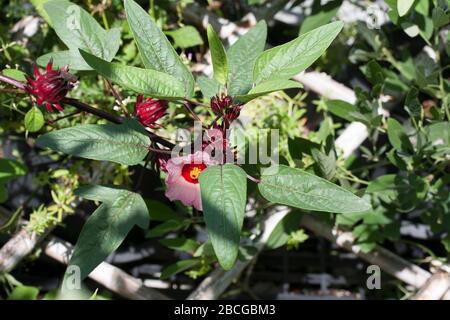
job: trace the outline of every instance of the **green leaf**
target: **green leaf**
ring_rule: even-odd
[[[236,100],[246,103],[260,96],[266,95],[272,92],[295,88],[302,88],[302,84],[296,81],[279,79],[277,80],[271,80],[260,83],[253,88],[245,95],[236,96]]]
[[[416,0],[397,0],[397,10],[400,17],[402,17],[406,15],[410,10],[412,8],[415,1]]]
[[[227,62],[227,58],[224,47],[220,40],[218,36],[211,25],[208,25],[207,30],[207,34],[211,55],[214,74],[214,79],[216,79],[220,84],[224,85],[227,83],[228,69]]]
[[[336,165],[336,158],[333,150],[332,150],[327,154],[319,149],[314,147],[311,151],[312,155],[313,158],[316,163],[317,168],[319,169],[320,175],[324,178],[328,180],[330,180],[335,176],[337,163]]]
[[[36,142],[40,147],[46,147],[59,152],[88,159],[110,161],[126,165],[135,165],[141,162],[147,154],[150,143],[149,137],[141,133],[131,129],[126,124],[118,125],[114,124],[98,125],[88,124],[62,129],[48,133],[39,137]]]
[[[12,179],[25,175],[27,171],[27,168],[21,163],[15,160],[10,159],[0,158],[0,182],[6,182]]]
[[[400,24],[406,34],[410,37],[413,38],[417,36],[420,32],[419,27],[415,24],[408,22],[404,22]]]
[[[141,94],[146,94],[156,98],[169,99],[181,98],[185,96],[183,86],[177,79],[170,75],[165,73],[149,69],[145,69],[108,62],[92,55],[86,52],[79,50],[82,56],[88,65],[94,69],[100,74],[125,88]]]
[[[429,13],[430,4],[430,0],[417,0],[417,4],[415,7],[415,13],[413,17],[414,23],[419,27],[421,37],[427,41],[430,39],[433,34],[434,28],[433,24],[433,20]]]
[[[312,149],[317,148],[315,149],[320,149],[321,145],[317,143],[311,141],[300,137],[296,137],[294,138],[289,138],[288,143],[289,152],[292,158],[295,159],[302,159],[304,155],[312,155]]]
[[[437,8],[433,8],[432,14],[432,18],[434,27],[436,30],[450,23],[450,14],[449,10],[445,11],[441,8],[439,7],[435,7]]]
[[[6,186],[5,187],[4,183],[0,182],[0,203],[4,203],[8,198],[8,192]],[[0,233],[4,232],[4,228],[8,226],[5,225],[1,225],[0,228]]]
[[[176,219],[177,220],[170,219],[172,220],[168,220],[149,230],[146,235],[146,238],[152,238],[161,236],[169,232],[178,230],[185,226],[186,226],[186,222],[182,220]]]
[[[39,293],[39,289],[35,287],[21,285],[16,287],[15,287],[8,296],[7,300],[36,300]]]
[[[312,9],[311,15],[307,16],[303,21],[300,28],[299,35],[301,35],[330,22],[337,13],[342,4],[342,0],[337,0],[329,2],[322,6],[320,0],[315,0]]]
[[[51,58],[53,61],[53,67],[60,68],[68,64],[70,70],[88,71],[92,69],[85,61],[81,55],[78,50],[67,50],[63,51],[53,52],[38,57],[37,62],[40,66],[45,67]]]
[[[175,250],[187,252],[195,252],[199,246],[199,244],[195,241],[190,239],[182,238],[171,238],[169,239],[163,239],[159,241],[160,243],[169,248]]]
[[[98,201],[106,203],[111,204],[119,197],[123,190],[118,188],[99,185],[84,185],[75,190],[74,194],[85,199],[93,201]]]
[[[25,129],[31,132],[36,132],[40,130],[43,126],[45,122],[44,117],[40,109],[36,107],[32,107],[26,114],[24,120]]]
[[[80,269],[80,275],[81,279],[86,278],[90,273],[98,265],[110,254],[118,248],[135,224],[143,229],[147,229],[149,222],[149,215],[144,201],[139,194],[125,190],[119,190],[114,188],[100,187],[101,192],[97,194],[91,190],[91,195],[95,195],[101,199],[107,200],[102,203],[88,219],[84,225],[74,249],[68,268],[72,266],[78,266]],[[107,189],[112,193],[108,195]]]
[[[1,73],[4,75],[9,77],[15,80],[25,82],[26,80],[26,73],[25,73],[22,71],[15,69],[10,69],[6,68],[8,69],[3,69]]]
[[[203,213],[207,228],[208,234],[219,262],[222,267],[227,270],[232,268],[238,255],[240,236],[245,213],[246,196],[247,184],[245,171],[236,165],[230,164],[215,166],[210,166],[201,173],[199,178],[203,209]]]
[[[353,213],[366,211],[371,209],[370,204],[345,189],[326,180],[301,170],[281,165],[280,166],[268,168],[262,172],[261,181],[258,185],[261,195],[269,201],[294,207],[307,210],[340,213]]]
[[[146,199],[145,201],[148,209],[151,214],[151,220],[154,221],[180,220],[184,219],[173,210],[173,209],[159,201]]]
[[[267,27],[266,22],[262,20],[254,27],[236,41],[227,51],[228,70],[228,93],[233,97],[246,94],[252,88],[253,80],[253,70],[255,63],[257,57],[263,52],[267,36]]]
[[[200,87],[201,90],[204,98],[205,99],[209,101],[213,96],[218,94],[222,91],[224,90],[224,86],[223,86],[218,82],[214,79],[209,79],[208,77],[204,76],[200,76],[198,77],[197,78],[197,82]]]
[[[355,121],[354,114],[359,114],[358,110],[357,109],[354,105],[342,100],[330,100],[325,102],[328,108],[328,111],[337,116],[350,122]]]
[[[413,149],[412,145],[401,124],[396,120],[392,118],[389,118],[387,122],[388,128],[388,138],[392,146],[397,150],[399,150],[407,152],[411,152]]]
[[[302,215],[298,212],[290,212],[282,219],[278,223],[273,230],[268,239],[266,243],[266,247],[270,249],[275,249],[285,245],[288,240],[291,233],[298,230],[300,222]]]
[[[367,78],[373,85],[382,84],[384,83],[385,78],[384,73],[382,68],[375,60],[371,60],[366,66],[365,70],[365,74]]]
[[[419,92],[416,88],[412,87],[408,92],[405,99],[405,109],[410,115],[415,117],[419,119],[420,118],[423,111],[423,108],[418,96],[419,96]]]
[[[184,49],[196,46],[203,45],[204,44],[203,40],[201,36],[195,27],[191,26],[184,26],[180,28],[172,31],[167,31],[166,34],[173,38],[176,47]]]
[[[264,52],[257,58],[253,73],[254,80],[257,84],[267,80],[284,79],[290,78],[304,70],[308,67],[322,55],[339,33],[343,27],[343,22],[334,22],[320,27],[302,35],[287,43],[270,49]]]
[[[44,4],[44,7],[51,20],[54,29],[60,39],[65,43],[67,47],[73,51],[81,49],[90,53],[107,61],[111,61],[115,57],[120,45],[120,29],[114,28],[107,31],[103,29],[100,25],[90,14],[80,7],[68,1],[62,0],[53,0]]]
[[[174,275],[187,270],[198,265],[200,263],[200,259],[184,259],[186,260],[181,260],[176,262],[176,263],[170,265],[163,270],[161,274],[161,279],[167,279],[173,275]]]
[[[32,0],[29,2],[31,2],[41,17],[51,26],[52,26],[50,18],[46,12],[43,5],[51,0]]]
[[[140,7],[137,3],[132,0],[125,0],[124,4],[128,22],[132,31],[144,65],[147,69],[151,69],[168,74],[177,79],[183,88],[181,97],[191,98],[194,90],[194,79],[191,73],[183,63],[165,35],[151,18],[145,10]]]

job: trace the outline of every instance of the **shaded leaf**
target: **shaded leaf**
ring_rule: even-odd
[[[145,203],[139,194],[125,190],[120,190],[113,188],[109,188],[112,194],[108,195],[106,191],[107,187],[101,187],[100,198],[104,198],[108,200],[101,204],[88,219],[82,229],[74,249],[68,267],[68,271],[71,266],[76,266],[80,268],[80,275],[81,279],[86,278],[90,273],[98,265],[110,254],[118,248],[135,224],[143,229],[147,229],[149,222],[149,217]],[[66,273],[65,282],[70,274]]]
[[[86,124],[50,132],[39,137],[36,142],[39,146],[49,148],[56,151],[71,155],[89,159],[110,161],[127,165],[135,165],[141,162],[147,154],[150,143],[149,137],[139,132],[132,130],[126,125],[118,125],[112,124],[100,125]]]
[[[226,165],[211,166],[202,171],[199,178],[203,209],[203,213],[207,228],[208,234],[219,262],[222,267],[227,270],[233,266],[237,258],[241,231],[245,213],[247,182],[246,174],[244,170],[237,166],[232,164],[224,164]]]

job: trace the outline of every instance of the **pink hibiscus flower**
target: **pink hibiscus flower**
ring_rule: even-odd
[[[197,151],[196,153],[180,157],[172,158],[167,161],[166,168],[167,171],[166,184],[167,189],[165,194],[171,201],[180,200],[184,205],[192,206],[198,210],[202,210],[202,206],[199,181],[198,180],[200,173],[207,167],[211,165],[217,164],[217,161],[210,159],[208,153],[201,151]]]

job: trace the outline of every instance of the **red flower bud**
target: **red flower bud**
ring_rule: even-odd
[[[232,98],[229,96],[224,96],[222,95],[221,97],[217,96],[212,96],[210,104],[212,109],[216,114],[220,114],[233,104],[232,103]]]
[[[233,107],[227,110],[224,116],[224,119],[229,121],[230,122],[235,120],[239,117],[242,106],[243,105],[234,105]]]
[[[167,109],[167,101],[150,98],[143,100],[143,96],[139,95],[137,98],[134,111],[135,116],[136,116],[142,125],[152,128],[158,127],[156,121],[160,119],[165,113]]]
[[[53,111],[52,107],[56,108],[57,110],[62,111],[63,109],[60,104],[62,99],[67,95],[68,91],[72,89],[77,79],[74,75],[68,73],[68,66],[55,70],[52,69],[53,64],[51,60],[50,60],[46,67],[45,72],[41,74],[38,68],[34,65],[34,80],[30,77],[27,78],[27,82],[26,91],[30,94],[36,97],[36,102],[38,105],[45,104],[48,111]]]

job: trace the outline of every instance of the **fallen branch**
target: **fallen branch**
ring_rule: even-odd
[[[39,236],[34,233],[30,233],[24,228],[22,228],[0,249],[0,272],[9,272],[15,268],[22,260],[24,258],[32,252],[38,244],[40,242],[44,239],[47,234]]]
[[[144,285],[140,279],[133,277],[117,267],[105,262],[101,262],[89,275],[90,278],[109,290],[125,298],[137,300],[165,300],[169,299],[167,296],[155,290]],[[48,242],[44,246],[44,253],[53,259],[63,264],[67,264],[70,258],[73,248],[71,244],[60,239],[52,236]]]
[[[440,271],[432,275],[420,289],[416,294],[416,295],[412,297],[412,300],[438,300],[443,299],[447,300],[450,298],[449,294],[450,284],[450,277],[448,273]]]
[[[351,232],[342,230],[336,227],[333,228],[311,215],[303,215],[300,225],[317,235],[327,239],[338,246],[351,252],[362,259],[371,264],[378,265],[383,271],[408,284],[416,288],[421,288],[431,276],[431,273],[411,263],[379,245],[373,250],[367,253],[362,252],[360,246],[356,243],[355,238]]]
[[[225,291],[235,278],[237,278],[250,263],[252,259],[244,261],[238,261],[232,269],[228,271],[219,268],[215,270],[205,278],[197,288],[188,296],[187,300],[208,300],[217,299]],[[255,256],[255,257],[264,249],[265,245],[277,224],[290,212],[290,208],[279,206],[273,209],[275,210],[279,210],[273,213],[269,213],[269,216],[263,221],[263,232],[259,239],[254,244],[259,252]]]

